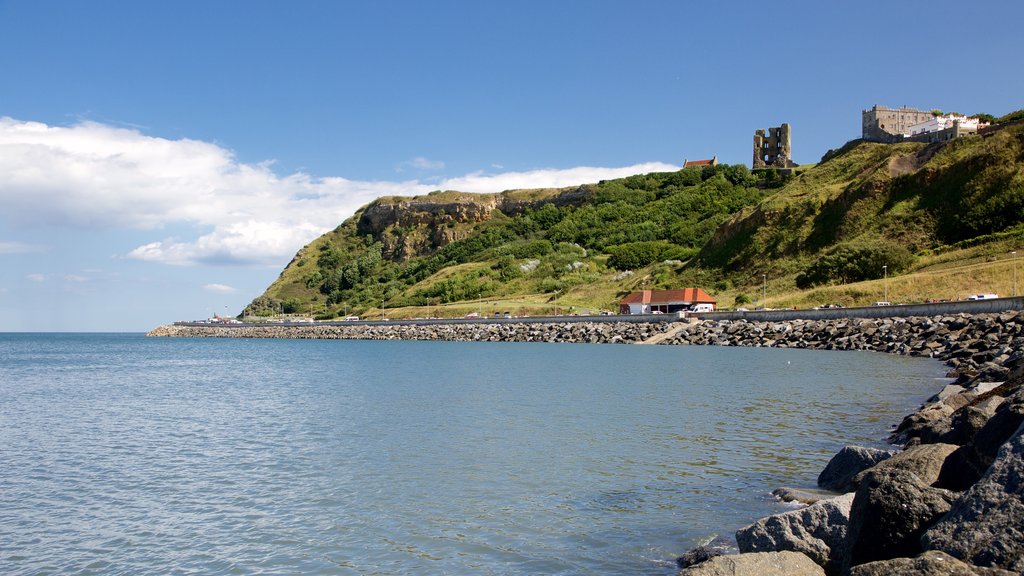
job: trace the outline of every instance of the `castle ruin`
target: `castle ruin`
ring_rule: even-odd
[[[792,168],[798,166],[791,159],[791,131],[788,123],[784,123],[779,127],[768,128],[766,136],[766,131],[762,129],[755,130],[753,149],[753,168]]]

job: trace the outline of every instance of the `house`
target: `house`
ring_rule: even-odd
[[[709,160],[698,160],[690,161],[684,159],[683,169],[691,166],[703,167],[702,166],[718,166],[717,156],[715,156]]]
[[[633,292],[619,302],[620,314],[646,314],[658,312],[667,313],[689,310],[691,306],[702,304],[710,304],[714,310],[718,301],[699,288],[685,288],[674,290],[645,290]]]

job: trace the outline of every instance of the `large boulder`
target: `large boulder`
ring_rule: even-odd
[[[940,474],[939,485],[956,490],[965,490],[977,482],[988,469],[994,460],[1000,447],[1010,439],[1024,422],[1024,391],[1018,391],[1000,404],[993,415],[977,433],[972,442],[959,448],[947,460]]]
[[[857,491],[851,510],[847,536],[841,555],[841,561],[844,568],[875,561],[914,556],[923,551],[919,540],[924,532],[949,511],[957,495],[947,490],[932,487],[911,472],[899,469],[874,471],[866,476]]]
[[[914,473],[925,484],[932,485],[937,482],[944,463],[951,453],[957,450],[958,446],[950,444],[935,443],[937,444],[923,444],[910,447],[881,462],[874,467],[859,474],[852,480],[852,485],[859,486],[865,476],[873,471],[899,469]]]
[[[894,452],[856,446],[845,446],[828,463],[817,479],[818,486],[824,489],[839,492],[847,492],[852,490],[851,480],[859,473],[892,456]]]
[[[794,551],[803,553],[830,572],[838,570],[839,565],[832,550],[838,551],[845,539],[854,492],[834,498],[823,500],[801,509],[764,518],[736,532],[736,539],[740,552]]]
[[[967,564],[945,553],[936,551],[928,551],[915,558],[897,558],[889,560],[872,562],[853,567],[850,572],[850,576],[884,576],[903,575],[926,576],[1016,576],[1013,572],[995,568],[980,567]]]
[[[950,431],[942,436],[941,441],[949,444],[964,445],[972,442],[978,433],[995,413],[999,405],[1004,401],[1003,397],[993,396],[974,404],[965,406],[952,415]]]
[[[957,500],[949,513],[923,535],[922,544],[924,548],[940,550],[977,565],[1000,567],[1024,574],[1024,425],[1021,425],[1013,436],[999,451],[995,460],[984,476]]]
[[[718,556],[700,564],[680,571],[680,576],[825,576],[824,570],[808,557],[796,552],[785,551],[783,552],[763,552],[746,554]]]

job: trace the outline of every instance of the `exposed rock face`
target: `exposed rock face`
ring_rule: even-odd
[[[824,570],[805,555],[799,553],[786,551],[787,552],[764,552],[734,555],[718,556],[695,566],[682,570],[679,576],[825,576]]]
[[[920,537],[943,515],[949,511],[956,496],[953,492],[928,486],[912,473],[897,469],[875,471],[867,475],[858,490],[851,509],[850,519],[842,562],[844,567],[848,567],[869,562],[894,558],[915,556],[922,551]]]
[[[854,492],[834,498],[822,500],[805,508],[764,518],[736,532],[736,540],[741,552],[792,551],[803,553],[819,565],[834,573],[839,568],[833,550],[838,551],[845,539]]]
[[[819,487],[837,492],[846,492],[854,488],[852,481],[856,475],[872,467],[878,463],[892,456],[894,452],[856,446],[846,446],[839,451],[829,462],[819,476],[817,482]]]
[[[515,196],[510,192],[495,194],[448,193],[437,197],[381,198],[364,207],[357,222],[357,233],[372,235],[382,243],[384,257],[401,261],[417,255],[429,253],[438,248],[469,235],[468,231],[448,228],[456,224],[470,224],[490,220],[496,210],[510,216],[520,214],[528,208],[537,208],[547,203],[557,206],[578,205],[588,200],[593,192],[587,185],[560,190],[555,194],[536,199]],[[394,235],[384,235],[387,230],[402,230]]]
[[[995,460],[985,475],[955,502],[951,511],[923,536],[922,543],[925,548],[940,550],[977,565],[1001,567],[1019,573],[1024,573],[1024,425],[1021,425],[1009,441],[1001,447]]]
[[[996,568],[979,567],[967,564],[942,552],[928,551],[915,558],[898,558],[889,560],[872,562],[853,567],[849,576],[884,576],[903,575],[926,576],[1016,576],[1013,572]]]

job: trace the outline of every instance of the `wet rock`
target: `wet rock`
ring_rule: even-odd
[[[741,552],[793,551],[802,553],[830,571],[838,570],[839,565],[833,552],[841,547],[846,535],[854,492],[834,498],[820,501],[805,508],[767,517],[737,531],[736,540]]]
[[[787,552],[765,552],[722,556],[718,556],[696,566],[682,570],[679,576],[824,576],[824,570],[805,555],[799,553],[786,551]]]
[[[852,489],[851,480],[859,473],[892,456],[893,452],[850,445],[843,448],[832,458],[818,477],[817,482],[819,487],[837,492],[846,492]]]
[[[723,539],[716,537],[709,542],[701,545],[687,552],[676,559],[676,563],[679,568],[686,568],[694,566],[707,561],[715,557],[730,553],[735,551],[735,547]]]
[[[818,489],[792,488],[781,487],[772,492],[773,496],[784,502],[796,502],[808,505],[824,500],[843,495],[840,493]]]

